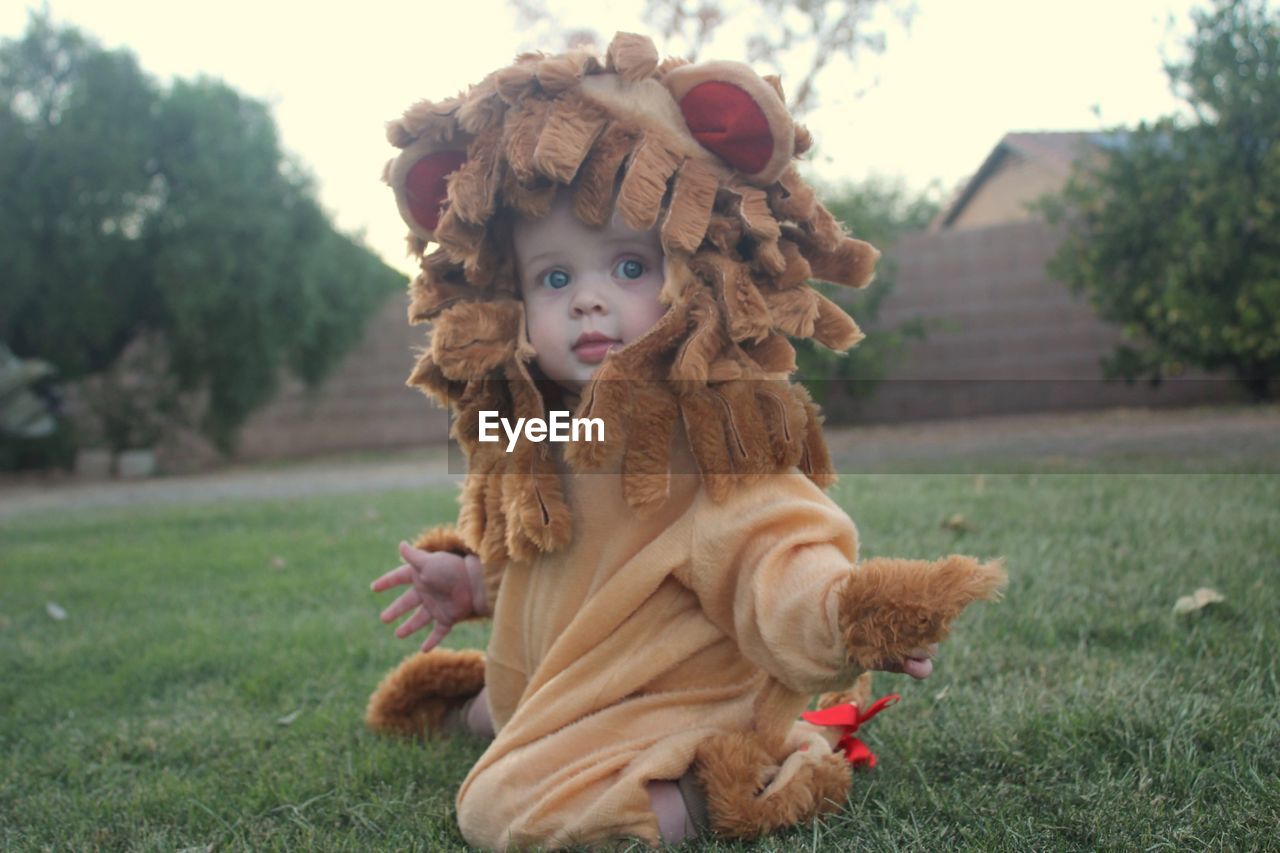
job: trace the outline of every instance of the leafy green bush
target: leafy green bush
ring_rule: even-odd
[[[1166,67],[1173,85],[1189,103],[1194,121],[1172,116],[1113,135],[1108,156],[1083,161],[1062,194],[1043,206],[1051,221],[1067,223],[1068,235],[1049,272],[1089,297],[1102,318],[1121,324],[1126,340],[1104,364],[1109,375],[1156,381],[1190,367],[1231,370],[1259,399],[1268,395],[1280,361],[1280,17],[1255,2],[1218,0],[1211,11],[1193,13],[1197,29],[1188,42],[1189,59]]]
[[[46,13],[33,15],[23,38],[0,43],[0,257],[0,336],[21,356],[38,356],[56,365],[65,380],[108,372],[131,346],[146,338],[180,392],[204,401],[199,426],[220,448],[231,449],[237,430],[251,412],[271,398],[283,368],[317,384],[359,338],[365,318],[392,292],[403,288],[403,278],[353,239],[334,230],[315,198],[313,183],[283,154],[268,107],[215,80],[176,81],[166,89],[147,76],[129,51],[103,49],[72,28],[54,26]]]

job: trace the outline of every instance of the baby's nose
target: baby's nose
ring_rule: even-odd
[[[571,307],[575,316],[579,316],[592,313],[605,313],[608,305],[603,287],[597,282],[589,280],[583,280],[578,283],[571,301]]]

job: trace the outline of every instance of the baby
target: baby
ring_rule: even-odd
[[[939,561],[859,560],[852,520],[820,491],[832,478],[815,405],[785,378],[795,366],[785,333],[845,349],[861,336],[846,315],[807,286],[810,275],[861,286],[869,280],[876,252],[842,232],[788,165],[808,139],[788,118],[775,84],[733,63],[659,64],[648,40],[620,34],[603,62],[584,54],[523,57],[452,102],[418,105],[390,127],[392,141],[406,150],[387,173],[423,259],[410,316],[434,322],[432,344],[412,380],[455,407],[455,435],[470,459],[458,529],[433,529],[400,550],[405,563],[373,582],[374,591],[409,586],[381,615],[387,622],[409,613],[398,637],[435,625],[418,653],[390,673],[371,698],[366,720],[373,729],[414,735],[464,732],[494,738],[458,792],[458,821],[468,843],[484,847],[558,846],[629,838],[674,843],[699,833],[747,838],[807,820],[845,802],[857,723],[868,716],[866,670],[885,669],[926,678],[936,642],[967,603],[992,596],[1004,578],[999,566],[956,556]],[[605,422],[603,443],[519,443],[512,452],[479,439],[479,411],[529,418],[563,406]],[[488,654],[436,648],[455,623],[481,615],[493,618]],[[821,706],[847,709],[844,727],[796,720],[819,692]]]
[[[567,398],[574,400],[608,352],[632,343],[655,325],[666,310],[658,298],[664,281],[662,248],[656,228],[643,232],[629,228],[615,216],[604,228],[587,227],[573,215],[569,193],[560,192],[545,219],[519,218],[514,229],[514,246],[528,334],[539,370],[562,388]],[[482,567],[475,555],[460,556],[446,552],[426,552],[401,543],[401,555],[407,562],[372,583],[377,592],[401,585],[412,586],[380,614],[385,623],[410,612],[414,613],[395,633],[404,638],[433,623],[435,627],[422,646],[424,653],[437,646],[457,621],[490,614],[484,591]],[[650,782],[648,786],[665,842],[677,842],[692,830],[686,809],[672,782]],[[882,661],[877,668],[924,678],[931,674],[934,647],[917,649],[903,661]],[[472,734],[492,737],[493,729],[483,689],[458,715]]]

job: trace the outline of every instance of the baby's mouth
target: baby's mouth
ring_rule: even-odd
[[[598,333],[588,333],[580,336],[571,349],[580,361],[590,364],[602,362],[610,350],[620,347],[622,343],[620,340],[607,337]]]

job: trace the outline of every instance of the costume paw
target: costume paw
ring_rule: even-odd
[[[850,768],[843,756],[836,753],[793,753],[780,763],[765,749],[755,733],[735,732],[712,736],[700,745],[694,765],[694,773],[706,797],[708,817],[713,831],[721,837],[749,839],[812,820],[815,816],[840,810],[846,802],[851,782]]]
[[[1007,578],[1001,561],[982,563],[973,558],[953,555],[935,562],[880,558],[865,561],[854,570],[839,591],[839,619],[850,660],[865,669],[872,669],[886,661],[905,660],[915,650],[943,640],[949,632],[951,621],[974,600],[996,600]]]

